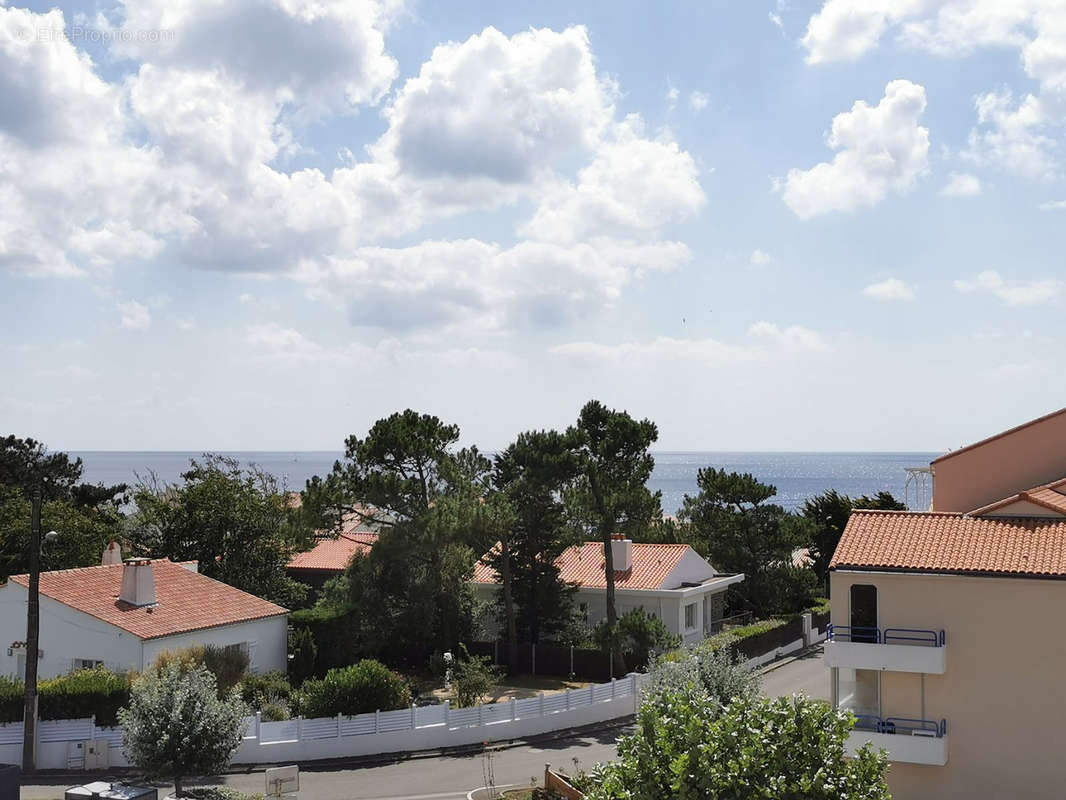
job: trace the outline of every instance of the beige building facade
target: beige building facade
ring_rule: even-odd
[[[832,619],[825,654],[834,705],[856,714],[857,723],[848,743],[852,752],[868,742],[889,752],[889,787],[896,800],[1046,799],[1066,797],[1063,723],[1066,718],[1066,637],[1061,633],[1066,612],[1066,411],[1057,412],[934,460],[932,512],[855,511],[849,520],[830,565]]]

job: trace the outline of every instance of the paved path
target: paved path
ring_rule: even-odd
[[[485,785],[486,759],[480,754],[405,760],[377,766],[348,769],[305,768],[301,770],[299,800],[465,800],[468,790]],[[596,762],[610,760],[616,756],[615,741],[621,730],[616,728],[598,733],[566,739],[550,740],[496,752],[491,761],[497,787],[509,784],[528,786],[531,778],[542,779],[546,762],[570,771],[574,769],[572,758],[578,758],[581,769],[590,769]],[[221,783],[247,793],[262,793],[265,789],[263,772],[232,774],[210,784]],[[22,786],[21,800],[57,800],[71,783],[58,777],[53,785]],[[172,787],[164,787],[159,796],[164,798]]]
[[[824,663],[823,656],[823,648],[820,644],[793,660],[767,672],[762,677],[762,689],[764,696],[775,697],[802,692],[813,698],[829,701],[829,672]]]

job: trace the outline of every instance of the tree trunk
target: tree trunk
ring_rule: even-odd
[[[179,797],[179,798],[184,796],[182,784],[182,776],[175,776],[174,779],[175,793],[175,797]]]
[[[604,527],[601,532],[604,549],[606,588],[606,609],[608,626],[613,628],[617,621],[617,614],[615,604],[615,586],[613,552],[611,544],[612,528]]]
[[[508,649],[508,666],[510,671],[517,671],[518,653],[518,648],[515,613],[513,599],[511,568],[509,545],[505,537],[501,537],[502,574],[505,616],[506,620]]]
[[[29,575],[27,613],[26,661],[24,680],[24,703],[22,768],[25,775],[36,771],[36,739],[39,639],[39,597],[42,493],[40,488],[35,488],[31,501],[31,537],[29,555]]]

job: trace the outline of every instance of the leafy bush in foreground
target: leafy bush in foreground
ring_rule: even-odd
[[[329,670],[324,678],[308,680],[303,685],[299,694],[299,711],[306,717],[328,717],[340,714],[348,716],[380,710],[385,711],[408,707],[411,702],[411,691],[403,678],[377,661],[367,659],[349,667]]]

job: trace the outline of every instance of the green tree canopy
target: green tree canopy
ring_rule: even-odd
[[[646,485],[654,467],[654,459],[648,450],[658,437],[657,425],[647,419],[637,421],[627,413],[610,409],[593,399],[582,408],[575,426],[568,430],[568,435],[574,438],[578,462],[578,476],[567,495],[567,503],[571,514],[587,535],[605,544],[607,622],[612,627],[617,621],[613,555],[609,544],[613,533],[637,534],[661,516],[661,492],[650,492]]]
[[[207,453],[201,461],[193,459],[180,484],[166,485],[143,481],[134,494],[137,510],[128,527],[128,537],[135,552],[157,558],[168,558],[175,561],[197,560],[202,574],[292,609],[302,605],[307,588],[286,576],[286,566],[293,553],[308,546],[310,531],[303,525],[300,510],[292,508],[286,493],[273,476],[254,465],[243,467],[237,459]]]
[[[668,689],[647,699],[639,710],[636,732],[619,740],[619,760],[607,766],[586,796],[591,800],[661,800],[665,798],[793,798],[805,800],[890,800],[885,777],[887,758],[866,744],[853,759],[846,755],[846,742],[855,718],[835,711],[824,703],[801,696],[771,700],[748,694],[736,697],[726,707],[683,689]]]
[[[776,487],[760,482],[750,474],[740,474],[707,467],[698,471],[697,482],[700,492],[695,496],[685,495],[681,517],[691,523],[693,536],[700,550],[719,571],[745,574],[745,580],[733,588],[732,597],[761,617],[798,611],[810,602],[817,589],[817,579],[809,569],[792,567],[793,551],[804,543],[803,530],[800,523],[780,506],[769,502],[776,494]]]
[[[827,582],[829,564],[853,509],[907,510],[907,506],[899,501],[890,492],[882,491],[871,497],[864,495],[855,499],[831,489],[806,501],[801,512],[807,523],[808,546],[813,568],[823,585]]]

